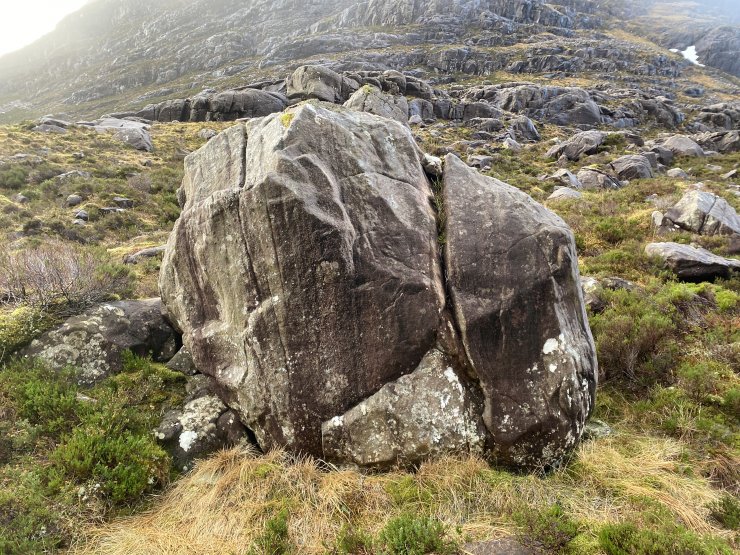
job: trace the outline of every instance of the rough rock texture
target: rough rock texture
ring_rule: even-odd
[[[700,281],[709,280],[717,277],[728,278],[731,272],[740,272],[740,260],[724,258],[714,254],[705,249],[669,242],[663,243],[649,243],[645,249],[646,254],[662,259],[667,267],[671,269],[679,278],[691,281]]]
[[[79,382],[89,384],[122,370],[122,352],[127,349],[140,356],[152,356],[156,361],[165,362],[176,353],[178,341],[175,331],[162,316],[162,306],[159,298],[137,301],[121,301],[100,305],[78,316],[71,317],[61,327],[44,333],[20,353],[25,356],[45,359],[53,368],[61,369],[67,366],[73,366],[80,369]]]
[[[547,199],[547,201],[570,200],[576,200],[582,198],[583,194],[578,191],[567,187],[558,187]]]
[[[494,449],[499,460],[525,467],[556,461],[575,444],[593,407],[597,371],[593,342],[584,307],[573,234],[563,221],[517,189],[472,170],[453,155],[446,155],[443,193],[447,222],[447,244],[445,255],[449,291],[457,324],[470,371],[479,379],[485,400],[483,420],[494,440]]]
[[[705,156],[704,149],[692,139],[684,135],[674,135],[662,143],[663,147],[669,150],[676,156],[697,156],[701,157]]]
[[[611,168],[621,180],[653,178],[653,169],[649,158],[643,155],[626,155],[618,158],[610,163]]]
[[[602,171],[592,168],[583,168],[577,173],[577,178],[581,184],[583,189],[616,189],[621,188],[622,184],[616,179],[610,175]]]
[[[734,130],[735,131],[710,132],[701,134],[694,137],[697,142],[704,148],[710,150],[722,153],[736,152],[740,150],[740,131]]]
[[[457,453],[484,454],[487,434],[481,420],[482,401],[471,394],[440,351],[432,350],[424,357],[419,365],[412,373],[384,386],[375,394],[354,407],[349,411],[324,423],[322,429],[324,456],[332,460],[339,460],[365,466],[389,466],[399,462],[416,462],[434,456]]]
[[[185,207],[167,244],[159,286],[170,317],[177,323],[197,368],[215,378],[223,399],[253,432],[262,449],[281,446],[340,462],[382,467],[396,462],[415,463],[438,453],[468,451],[489,453],[505,463],[530,468],[555,464],[574,444],[593,405],[596,369],[594,345],[586,322],[572,235],[563,222],[517,189],[481,176],[454,156],[446,157],[443,184],[448,243],[443,274],[438,247],[438,225],[427,175],[430,165],[405,125],[367,113],[305,102],[282,115],[276,114],[229,129],[187,158],[181,198]],[[446,287],[453,303],[446,305]]]
[[[740,217],[734,209],[726,200],[709,192],[696,190],[691,190],[684,195],[677,204],[665,213],[665,217],[680,228],[702,235],[727,235],[740,234]]]
[[[184,332],[184,339],[198,368],[214,376],[229,393],[228,401],[255,433],[263,449],[282,444],[297,450],[321,455],[321,423],[346,411],[387,383],[413,370],[433,344],[443,299],[436,247],[436,224],[430,201],[431,190],[421,164],[422,156],[405,126],[370,114],[303,105],[291,112],[292,120],[275,115],[248,123],[246,134],[240,125],[225,132],[228,141],[218,136],[186,160],[186,208],[169,240],[159,284],[169,312]]]
[[[247,436],[247,432],[236,414],[225,406],[222,400],[213,392],[212,380],[202,375],[197,375],[189,379],[186,389],[188,394],[182,407],[166,412],[154,435],[172,456],[175,466],[183,470],[188,470],[195,459],[205,456],[219,449],[230,447]]]
[[[83,123],[83,125],[91,125],[98,133],[111,133],[117,139],[128,144],[137,150],[141,150],[149,152],[153,151],[153,147],[148,125],[140,122],[115,118],[104,118],[88,124]]]
[[[347,100],[360,86],[358,82],[347,78],[324,66],[301,66],[290,77],[287,84],[287,94],[290,99],[316,99],[336,103],[341,103]]]
[[[404,124],[408,122],[409,107],[405,97],[386,94],[376,87],[365,85],[355,92],[343,106],[355,110],[370,113],[398,121]]]
[[[586,154],[592,154],[596,152],[598,147],[603,143],[606,137],[605,133],[594,130],[591,130],[579,133],[567,140],[550,148],[546,154],[547,157],[554,158],[558,158],[563,155],[572,161],[576,161]]]

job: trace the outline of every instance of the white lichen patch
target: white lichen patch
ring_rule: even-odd
[[[552,354],[560,348],[559,342],[557,338],[548,338],[545,343],[542,350],[543,354],[548,355]]]

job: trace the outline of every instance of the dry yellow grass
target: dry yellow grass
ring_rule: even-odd
[[[720,496],[705,478],[684,474],[679,460],[684,449],[680,442],[663,438],[618,434],[614,437],[583,443],[567,467],[548,476],[516,475],[492,469],[486,462],[475,458],[458,459],[450,458],[424,464],[415,474],[401,471],[376,475],[341,469],[322,470],[316,462],[308,459],[295,460],[280,451],[261,456],[239,449],[222,452],[204,461],[157,500],[149,512],[84,531],[73,553],[81,554],[129,555],[244,554],[262,532],[267,521],[284,507],[289,510],[289,536],[300,554],[328,553],[345,524],[376,534],[390,518],[409,512],[436,517],[446,524],[451,535],[460,540],[490,539],[510,535],[517,530],[511,515],[518,510],[544,509],[558,502],[571,517],[594,528],[638,515],[646,500],[660,504],[693,531],[723,535],[709,520],[707,506]]]

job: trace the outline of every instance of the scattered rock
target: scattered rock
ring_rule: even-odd
[[[702,235],[727,235],[740,234],[740,218],[734,209],[722,198],[709,192],[697,190],[689,190],[675,206],[666,212],[665,217],[680,228]]]
[[[672,168],[666,172],[667,177],[682,179],[687,179],[690,177],[689,176],[685,171],[680,168]]]
[[[622,187],[621,182],[605,172],[592,168],[583,168],[577,173],[577,178],[580,183],[582,188],[587,190],[602,189],[618,189]]]
[[[541,137],[533,121],[525,116],[521,116],[511,121],[509,127],[509,133],[513,139],[520,142],[525,141],[530,141],[535,142],[541,140]]]
[[[662,259],[667,267],[671,269],[679,278],[690,281],[711,280],[718,277],[727,279],[733,271],[740,271],[740,261],[721,257],[716,255],[705,249],[676,243],[667,242],[665,243],[651,243],[647,245],[645,251],[647,255]]]
[[[579,133],[567,140],[549,149],[545,156],[552,158],[558,158],[563,155],[572,161],[578,161],[583,155],[595,153],[605,139],[606,134],[599,131],[591,130]]]
[[[198,373],[198,371],[193,361],[192,356],[188,350],[184,345],[166,364],[168,368],[174,371],[180,372],[186,375],[192,376]]]
[[[77,206],[83,202],[83,198],[80,195],[76,194],[72,194],[67,197],[65,204],[68,207],[73,207]]]
[[[165,244],[160,246],[150,247],[138,251],[134,253],[125,255],[123,259],[123,264],[137,264],[145,259],[157,258],[163,256],[165,249]]]
[[[537,548],[523,545],[513,538],[503,538],[501,539],[473,543],[469,543],[463,546],[462,552],[466,555],[545,555],[545,552]]]
[[[663,147],[671,151],[675,156],[690,156],[701,157],[705,156],[705,152],[700,145],[690,138],[684,135],[674,135],[662,143]]]
[[[424,154],[423,157],[422,162],[424,170],[429,176],[436,177],[441,177],[443,174],[443,169],[442,160],[438,157],[427,154]]]
[[[12,197],[13,202],[17,203],[18,204],[25,204],[31,201],[30,200],[30,199],[24,195],[20,193],[18,193]]]
[[[572,189],[568,187],[558,187],[547,199],[547,201],[569,200],[578,199],[582,199],[582,193],[576,190]]]
[[[606,423],[597,419],[591,419],[586,424],[582,438],[583,441],[589,441],[606,438],[610,436],[614,433],[611,427]]]
[[[502,144],[504,148],[516,153],[520,152],[522,150],[522,146],[516,141],[510,137],[506,137]]]
[[[573,173],[566,169],[560,169],[553,174],[549,179],[554,180],[559,183],[566,187],[569,187],[573,189],[581,189],[582,185],[579,179]]]
[[[649,159],[643,155],[626,155],[616,159],[610,163],[610,167],[617,175],[620,180],[644,179],[653,177],[653,169]]]
[[[297,68],[287,81],[287,94],[289,98],[303,100],[313,98],[334,103],[342,103],[348,100],[352,94],[360,88],[360,83],[339,74],[326,67],[313,65],[307,65]]]
[[[134,208],[134,202],[133,200],[118,196],[117,196],[112,199],[113,203],[120,208],[129,209]]]
[[[85,210],[80,210],[75,213],[74,217],[84,222],[88,222],[89,220],[89,215],[87,211]]]
[[[201,129],[198,133],[198,137],[207,140],[209,140],[217,135],[219,133],[215,130],[210,128],[203,128],[205,129]]]

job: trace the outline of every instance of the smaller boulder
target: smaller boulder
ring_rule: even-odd
[[[673,168],[669,170],[668,170],[666,174],[668,177],[680,179],[687,179],[690,177],[689,176],[685,171],[680,168]]]
[[[558,187],[547,199],[547,201],[571,200],[576,199],[581,199],[583,195],[579,191],[572,189],[568,187]]]
[[[384,93],[378,88],[369,85],[365,85],[354,93],[343,105],[347,108],[363,112],[371,113],[379,116],[398,121],[404,124],[408,124],[408,104],[405,97],[401,96],[395,96]]]
[[[597,169],[589,168],[583,168],[578,172],[577,177],[583,189],[589,190],[600,189],[618,189],[622,187],[622,185],[617,179],[606,173]]]
[[[643,155],[626,155],[616,159],[610,163],[610,167],[617,175],[620,180],[644,179],[654,177],[653,169],[649,159]]]
[[[701,146],[692,139],[684,135],[674,135],[663,142],[662,146],[670,151],[677,156],[688,156],[701,157],[705,156],[705,153]]]
[[[681,279],[692,281],[711,280],[715,278],[728,278],[732,272],[740,272],[740,261],[721,257],[705,249],[671,242],[651,243],[646,246],[645,251],[647,255],[661,259],[666,267],[673,271]]]
[[[579,160],[583,155],[596,153],[597,149],[605,140],[606,134],[602,132],[594,130],[589,130],[577,134],[565,141],[550,148],[545,156],[552,158],[558,158],[563,155],[567,157],[568,160],[575,161]]]
[[[683,229],[702,235],[727,235],[740,234],[740,217],[734,209],[725,199],[706,191],[696,190],[689,190],[672,209],[666,212],[665,217],[676,225]]]
[[[79,205],[83,202],[83,198],[80,195],[76,194],[72,194],[67,197],[65,204],[68,207],[74,207]]]

